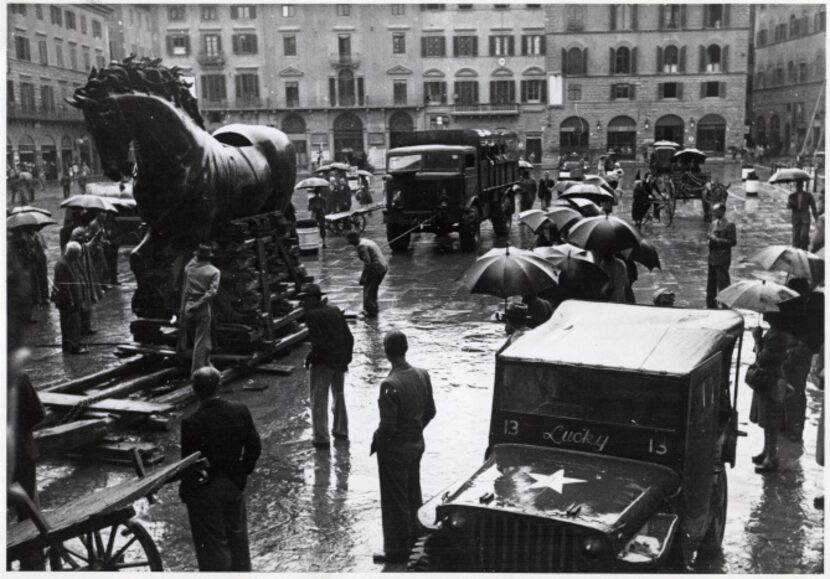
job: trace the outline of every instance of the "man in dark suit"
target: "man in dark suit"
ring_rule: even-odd
[[[538,197],[539,197],[542,210],[547,210],[549,207],[552,199],[552,195],[555,184],[548,171],[545,171],[543,178],[539,180],[538,189]]]
[[[54,271],[54,283],[55,287],[54,302],[59,312],[63,353],[72,355],[89,353],[88,349],[84,348],[81,343],[81,321],[80,314],[83,302],[83,280],[76,275],[76,269],[73,265],[81,259],[82,247],[76,242],[72,241],[67,244],[64,255],[57,260]]]
[[[406,560],[418,531],[417,511],[422,505],[420,481],[420,461],[424,451],[423,430],[436,414],[429,373],[425,370],[411,366],[405,358],[408,348],[407,337],[400,331],[391,331],[384,338],[384,348],[387,359],[392,363],[392,369],[387,378],[382,382],[379,395],[380,423],[374,435],[370,453],[377,453],[380,482],[384,553],[375,555],[375,562],[397,562]]]
[[[182,478],[180,496],[187,508],[200,571],[251,571],[244,490],[249,476],[253,471],[261,452],[261,443],[249,409],[241,403],[224,400],[219,397],[220,375],[216,369],[206,365],[193,373],[193,388],[200,401],[199,407],[181,421],[181,450],[183,458],[199,450],[207,460],[206,470],[199,473],[191,472]]]
[[[713,221],[708,238],[709,247],[708,264],[708,275],[706,297],[707,309],[717,309],[716,297],[719,292],[730,284],[729,268],[731,263],[731,248],[737,244],[736,226],[725,217],[726,209],[724,203],[717,203],[712,207]]]

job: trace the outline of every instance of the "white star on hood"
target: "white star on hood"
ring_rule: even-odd
[[[561,469],[550,475],[531,473],[533,472],[527,473],[535,481],[529,488],[549,488],[562,495],[563,486],[567,484],[582,483],[588,482],[585,480],[566,477],[564,469]]]

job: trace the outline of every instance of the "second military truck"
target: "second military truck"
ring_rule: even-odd
[[[475,251],[478,246],[481,222],[490,218],[496,236],[504,236],[509,233],[513,210],[512,189],[519,179],[517,137],[515,133],[480,130],[430,130],[410,132],[400,136],[397,147],[387,153],[386,207],[384,213],[388,242],[394,253],[408,250],[411,232],[417,230],[444,235],[457,230],[462,251]]]

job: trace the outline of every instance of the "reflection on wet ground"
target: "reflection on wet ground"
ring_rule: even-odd
[[[248,506],[252,557],[255,570],[290,572],[374,572],[385,570],[372,562],[372,553],[382,548],[377,467],[368,447],[377,421],[377,387],[389,368],[380,346],[384,332],[397,327],[409,335],[411,362],[431,370],[438,414],[426,432],[426,452],[421,466],[424,497],[433,496],[459,478],[472,474],[481,464],[488,434],[495,353],[504,339],[503,328],[491,318],[503,306],[499,299],[469,294],[457,281],[476,256],[465,253],[434,254],[431,235],[414,235],[411,253],[391,256],[390,271],[380,291],[381,316],[376,320],[351,322],[357,344],[346,391],[352,442],[334,444],[329,454],[311,448],[303,346],[279,362],[297,366],[291,377],[250,379],[271,384],[262,392],[243,391],[240,381],[226,395],[250,405],[265,446],[256,475],[250,480]],[[761,430],[747,422],[751,392],[742,384],[739,399],[741,427],[749,436],[739,440],[738,467],[729,471],[729,508],[723,557],[697,567],[698,572],[819,572],[823,566],[823,516],[812,507],[813,496],[820,493],[821,470],[815,463],[815,440],[821,393],[810,385],[808,419],[803,447],[783,439],[780,472],[763,477],[754,473],[750,459],[762,446]],[[705,232],[699,202],[680,203],[673,228],[648,224],[643,232],[659,250],[664,271],[641,271],[635,290],[639,303],[649,303],[656,287],[665,286],[676,292],[678,306],[703,307],[705,283]],[[728,210],[738,227],[739,243],[733,254],[732,279],[748,277],[756,268],[739,260],[764,245],[788,242],[791,228],[784,207],[786,196],[780,189],[764,187],[759,198],[746,200],[739,187],[733,187]],[[185,510],[173,484],[160,492],[155,506],[141,502],[140,515],[157,541],[166,566],[172,570],[195,570],[195,562]],[[132,475],[130,469],[97,464],[50,462],[37,469],[46,509]],[[352,313],[362,309],[358,282],[360,263],[342,238],[332,237],[319,257],[307,260],[307,267],[328,292],[330,301]],[[36,349],[36,384],[78,376],[113,363],[112,346],[95,346],[90,357],[62,358],[59,348]],[[120,276],[125,285],[108,293],[97,309],[99,330],[95,342],[110,343],[129,341],[129,298],[134,287],[123,255]],[[58,343],[57,313],[41,312],[41,323],[32,326],[31,339],[36,344]],[[158,442],[172,459],[178,456],[178,420],[173,420],[169,433],[146,433],[141,436]],[[374,212],[366,235],[382,242],[385,236],[379,212]],[[524,227],[514,224],[510,244],[526,247],[533,239]],[[51,264],[57,257],[57,228],[48,229]],[[742,369],[752,361],[751,337],[745,334]],[[482,252],[493,245],[492,228],[484,224]],[[45,205],[55,210],[58,192]],[[629,214],[628,199],[617,213]],[[747,327],[755,325],[758,317],[748,316]]]

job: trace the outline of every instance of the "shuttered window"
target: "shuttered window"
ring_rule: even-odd
[[[453,37],[453,56],[460,57],[468,56],[469,57],[478,56],[478,38],[474,35],[465,35],[461,36],[457,36]]]
[[[421,38],[421,47],[422,57],[444,57],[446,53],[445,37],[441,36],[426,36]]]
[[[545,103],[547,100],[546,90],[547,86],[544,79],[521,80],[521,103]]]
[[[242,34],[234,34],[232,38],[233,50],[234,54],[238,54],[242,55],[247,54],[257,54],[257,35],[250,33],[244,33]]]

